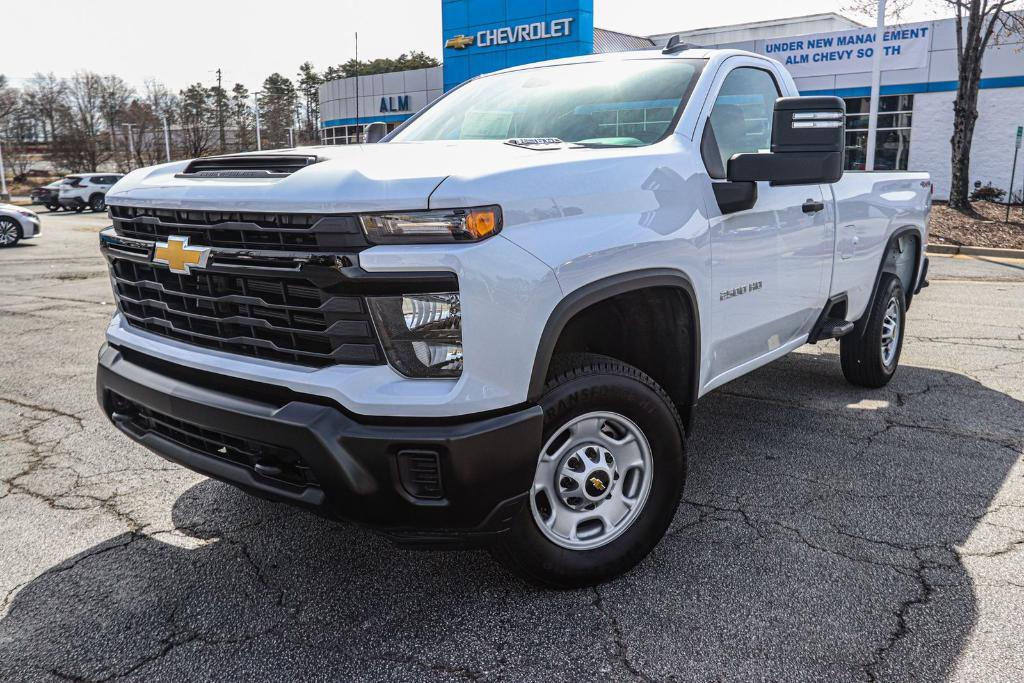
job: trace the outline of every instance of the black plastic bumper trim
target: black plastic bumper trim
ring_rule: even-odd
[[[447,544],[469,537],[482,538],[506,530],[530,487],[542,439],[543,411],[535,405],[458,424],[369,424],[360,422],[331,405],[304,401],[302,395],[277,405],[175,379],[129,360],[118,348],[107,345],[101,350],[97,373],[97,397],[105,413],[122,432],[164,458],[254,493],[382,530],[405,542]],[[287,487],[245,466],[221,460],[153,433],[140,433],[129,417],[115,411],[114,395],[203,429],[293,449],[314,473],[319,487]],[[400,481],[397,453],[409,449],[437,452],[444,486],[443,499],[417,499],[409,495]]]

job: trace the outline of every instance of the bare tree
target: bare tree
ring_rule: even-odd
[[[952,8],[955,13],[957,45],[958,83],[953,105],[954,115],[953,132],[951,138],[951,182],[949,206],[963,212],[974,212],[969,201],[970,189],[970,156],[978,110],[977,106],[984,54],[989,47],[1014,35],[1024,35],[1024,13],[1019,11],[1024,5],[1018,0],[929,0],[930,4]],[[889,14],[897,20],[911,8],[924,4],[923,0],[894,0],[888,7]],[[877,0],[856,0],[850,7],[855,11],[871,15],[876,14]]]
[[[110,152],[120,170],[125,171],[128,165],[122,162],[127,161],[130,150],[125,146],[123,156],[117,153],[115,142],[122,125],[125,111],[135,94],[134,89],[118,76],[114,75],[101,76],[101,97],[103,117],[108,130],[110,141]]]
[[[51,73],[46,74],[36,73],[28,82],[23,92],[27,103],[43,126],[42,134],[45,141],[52,142],[56,135],[62,114],[67,108],[67,85],[65,81]]]
[[[159,122],[159,128],[156,134],[157,140],[156,144],[157,152],[150,163],[161,163],[167,160],[163,137],[163,125],[166,120],[168,127],[175,123],[179,105],[178,97],[169,90],[161,83],[151,80],[146,82],[146,100],[152,113]],[[168,130],[168,141],[171,148],[171,158],[175,158],[173,149],[174,145],[173,135]]]
[[[23,178],[27,173],[33,162],[33,145],[39,136],[39,126],[33,112],[27,104],[27,99],[22,92],[13,88],[0,88],[0,139],[3,143],[4,163],[16,181]]]
[[[110,158],[110,148],[103,139],[107,131],[104,125],[104,89],[102,76],[92,72],[84,71],[77,73],[67,81],[67,107],[61,111],[61,122],[58,126],[58,133],[53,142],[53,161],[58,168],[74,171],[95,171]]]

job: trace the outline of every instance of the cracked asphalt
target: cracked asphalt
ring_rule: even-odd
[[[645,562],[621,579],[588,591],[550,592],[519,583],[482,553],[403,550],[368,532],[254,498],[160,460],[113,430],[94,405],[94,362],[113,303],[95,242],[104,217],[44,214],[43,238],[0,253],[0,680],[340,679],[359,680],[1022,680],[1024,664],[1024,263],[932,257],[932,286],[913,302],[900,372],[884,391],[857,390],[842,380],[835,343],[812,346],[711,393],[698,408],[684,502],[667,536]]]

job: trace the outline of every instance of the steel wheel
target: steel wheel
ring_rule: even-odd
[[[891,366],[896,355],[900,334],[900,307],[896,297],[891,297],[888,302],[882,322],[881,337],[881,352],[883,364],[887,367]]]
[[[18,242],[19,238],[19,230],[18,226],[13,220],[5,218],[0,218],[0,247],[7,247],[12,246]]]
[[[590,412],[573,419],[554,433],[541,451],[532,490],[531,505],[534,520],[544,536],[560,547],[575,550],[589,550],[608,544],[624,532],[640,514],[649,494],[653,477],[653,458],[648,440],[636,424],[620,414],[609,412]]]

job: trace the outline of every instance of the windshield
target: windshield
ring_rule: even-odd
[[[396,133],[393,142],[445,140],[505,140],[511,138],[553,138],[586,145],[636,147],[656,142],[668,133],[679,109],[684,106],[703,64],[702,60],[680,59],[639,59],[614,62],[578,63],[527,69],[488,76],[472,81],[452,92]]]

